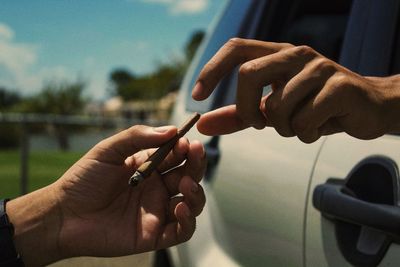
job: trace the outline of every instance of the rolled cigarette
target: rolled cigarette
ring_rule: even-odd
[[[152,173],[166,157],[180,138],[184,136],[194,125],[199,119],[201,115],[198,113],[196,113],[184,123],[181,128],[179,128],[176,135],[164,144],[157,149],[144,163],[140,165],[133,175],[130,178],[128,183],[132,186],[137,186],[139,183],[152,174]]]

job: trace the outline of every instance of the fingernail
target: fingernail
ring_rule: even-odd
[[[198,191],[198,184],[197,183],[193,181],[192,183],[191,190],[193,193],[199,192]]]
[[[157,127],[153,128],[153,130],[160,133],[164,133],[174,128],[175,128],[175,126],[169,125],[170,126],[165,126]]]
[[[196,100],[200,98],[202,94],[202,86],[200,82],[196,82],[196,83],[192,91],[192,98],[196,99]]]

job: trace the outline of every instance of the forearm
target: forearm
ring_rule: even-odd
[[[15,229],[14,241],[17,251],[21,256],[26,266],[42,266],[61,259],[61,255],[59,250],[58,241],[59,230],[61,225],[61,218],[60,213],[57,207],[57,199],[51,185],[23,196],[7,202],[6,208],[9,218]]]
[[[382,88],[385,95],[384,100],[382,104],[383,110],[382,119],[386,122],[387,126],[387,133],[400,133],[400,75],[393,75],[395,76],[383,77],[368,77],[374,82],[375,86]]]

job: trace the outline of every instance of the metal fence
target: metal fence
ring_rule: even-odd
[[[127,128],[134,125],[140,124],[144,124],[152,126],[158,126],[168,123],[165,121],[155,120],[149,119],[143,120],[132,118],[127,119],[120,117],[85,116],[72,116],[49,114],[6,113],[5,113],[0,113],[0,124],[18,124],[21,130],[20,139],[20,193],[25,195],[28,191],[28,163],[30,147],[30,130],[31,126],[40,124],[55,125],[77,126],[81,126],[105,128],[113,128],[118,129]]]

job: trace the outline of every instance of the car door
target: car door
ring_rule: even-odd
[[[220,246],[226,249],[228,257],[241,266],[299,266],[303,264],[304,230],[308,183],[323,140],[310,144],[303,144],[296,138],[282,138],[272,129],[268,128],[261,131],[250,129],[220,138],[218,148],[221,153],[220,161],[211,180],[210,189],[211,194],[208,200],[211,217],[218,218],[220,223],[212,225],[216,239],[225,241]],[[326,55],[334,59],[340,54],[341,41],[346,27],[351,2],[341,2],[317,3],[313,1],[291,1],[291,5],[281,1],[274,6],[274,13],[268,8],[260,21],[259,31],[256,36],[257,39],[272,40],[309,45]],[[233,76],[230,89],[234,91],[236,82]],[[313,29],[309,26],[316,24],[320,26]],[[273,17],[278,16],[280,21]],[[284,11],[279,7],[285,7]]]
[[[191,90],[201,69],[213,55],[217,52],[219,48],[231,38],[239,36],[243,37],[247,36],[256,29],[254,23],[260,16],[266,1],[237,1],[227,1],[226,5],[223,11],[207,33],[204,41],[196,55],[186,75],[173,111],[171,122],[178,125],[194,112],[204,113],[221,105],[231,96],[230,90],[231,76],[224,79],[215,91],[207,100],[200,102],[192,101],[191,94]],[[220,138],[203,136],[196,131],[190,131],[187,136],[191,140],[197,139],[205,143],[207,156],[209,162],[206,176],[203,181],[203,185],[206,194],[207,202],[201,216],[198,217],[197,222],[196,232],[190,241],[184,244],[174,247],[169,250],[169,255],[174,266],[236,266],[235,260],[231,256],[229,252],[229,241],[222,235],[215,232],[225,227],[224,221],[219,217],[218,213],[212,212],[213,204],[213,181],[218,180],[218,176],[219,159],[224,157],[225,153],[220,150]]]
[[[203,215],[199,218],[197,231],[194,237],[188,242],[170,250],[174,263],[180,266],[298,266],[303,263],[304,253],[304,218],[307,199],[308,185],[316,159],[322,144],[322,140],[310,145],[303,144],[297,138],[282,138],[272,128],[259,131],[249,129],[231,135],[216,137],[204,137],[195,132],[189,134],[189,139],[199,139],[205,143],[209,162],[208,170],[203,184],[206,190],[207,202]],[[347,13],[351,7],[348,1],[331,1],[327,4],[314,1],[229,1],[226,11],[202,47],[183,84],[173,115],[172,122],[178,124],[193,111],[202,113],[220,106],[234,102],[237,78],[235,74],[229,76],[224,79],[209,99],[203,102],[193,102],[190,92],[199,71],[217,50],[221,46],[232,37],[241,37],[277,41],[287,41],[297,44],[307,44],[312,46],[333,58],[337,57],[347,21]],[[312,33],[309,26],[316,23],[323,26]],[[330,34],[329,40],[324,42],[317,41],[326,36],[327,30]],[[265,93],[269,92],[269,87],[265,87]]]
[[[368,141],[357,140],[345,134],[336,134],[325,139],[313,172],[306,214],[305,266],[397,266],[400,261],[400,252],[398,227],[400,223],[399,192],[400,136],[394,134]],[[400,7],[399,1],[355,1],[342,52],[341,63],[353,70],[364,75],[385,76],[399,72],[399,38],[398,23]]]

